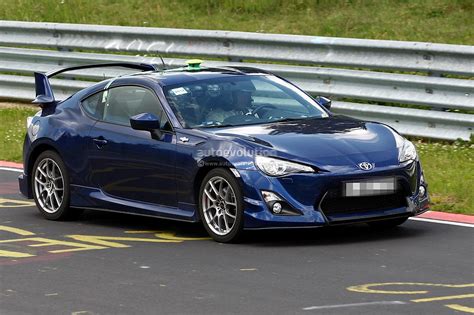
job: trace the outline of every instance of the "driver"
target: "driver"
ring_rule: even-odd
[[[253,102],[251,90],[233,90],[232,93],[232,98],[233,102],[232,104],[232,108],[221,108],[223,107],[216,108],[209,112],[206,117],[207,121],[223,122],[226,119],[233,116],[246,115],[252,115],[252,102]]]

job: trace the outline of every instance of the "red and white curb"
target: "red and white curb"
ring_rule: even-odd
[[[474,227],[474,216],[470,215],[457,214],[449,213],[434,211],[428,211],[416,217],[411,217],[410,220],[442,224],[454,225],[459,226],[470,227]],[[23,164],[19,163],[4,161],[0,161],[0,170],[10,171],[19,173],[23,172]]]
[[[17,172],[23,172],[23,165],[22,163],[18,163],[5,161],[0,161],[0,170],[3,170]]]
[[[416,217],[410,218],[410,220],[420,221],[434,223],[454,225],[461,226],[470,227],[474,227],[474,216],[470,215],[457,214],[449,213],[434,211],[428,211]]]

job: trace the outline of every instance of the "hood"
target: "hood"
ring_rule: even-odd
[[[307,163],[329,171],[335,167],[340,168],[357,168],[357,164],[364,162],[375,163],[375,167],[382,167],[398,165],[398,152],[395,137],[399,136],[391,128],[379,123],[362,121],[343,116],[332,116],[327,118],[318,118],[276,123],[225,128],[221,128],[210,131],[216,135],[234,137],[244,140],[255,149],[264,151],[266,155],[279,157]]]

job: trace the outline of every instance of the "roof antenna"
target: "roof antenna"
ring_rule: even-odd
[[[160,60],[161,58],[162,66],[163,64],[162,70],[166,70],[166,65],[161,55],[159,55]]]

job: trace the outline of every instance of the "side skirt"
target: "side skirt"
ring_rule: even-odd
[[[85,186],[75,185],[71,185],[71,208],[77,208],[104,211],[137,215],[174,220],[189,222],[197,222],[197,212],[189,206],[187,210],[176,207],[172,207],[129,200],[110,196],[106,194],[99,189]]]

